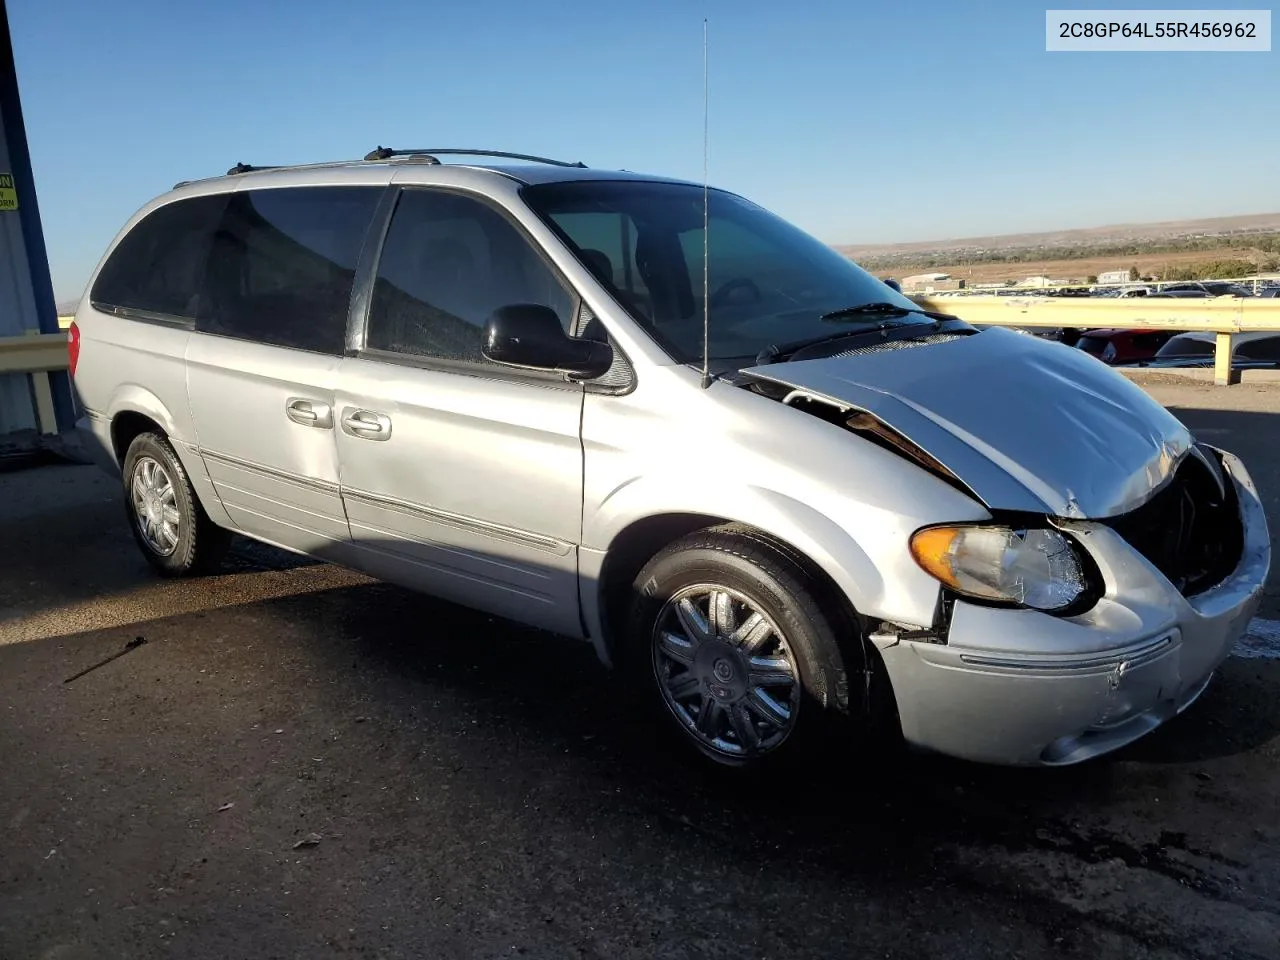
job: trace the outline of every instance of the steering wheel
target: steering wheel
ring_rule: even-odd
[[[753,302],[759,302],[761,298],[761,291],[755,282],[745,277],[739,277],[728,280],[711,295],[708,302],[710,307],[723,306],[729,302],[734,291],[741,289],[751,291]]]

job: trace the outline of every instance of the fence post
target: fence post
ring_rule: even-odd
[[[1214,379],[1216,385],[1223,386],[1240,383],[1240,371],[1233,366],[1231,349],[1232,345],[1232,334],[1218,332],[1215,338]]]

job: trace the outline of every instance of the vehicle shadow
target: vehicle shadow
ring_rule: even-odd
[[[906,875],[926,867],[946,844],[977,842],[1022,848],[1042,844],[1044,827],[1087,802],[1103,802],[1123,778],[1109,762],[1051,771],[1004,769],[897,751],[862,756],[838,740],[829,754],[764,775],[745,775],[711,766],[662,725],[619,676],[603,668],[590,645],[526,628],[387,584],[369,583],[146,622],[119,629],[0,646],[0,675],[34,669],[32,661],[54,658],[67,676],[96,662],[127,634],[162,639],[185,657],[165,694],[182,698],[193,683],[210,696],[208,675],[244,672],[237,643],[252,644],[275,667],[272,684],[298,686],[297,700],[284,724],[305,725],[314,709],[325,714],[317,729],[359,721],[399,742],[381,745],[396,755],[419,756],[430,738],[433,752],[451,754],[454,772],[470,772],[471,788],[491,797],[508,779],[570,781],[582,795],[613,796],[607,805],[652,817],[672,830],[692,832],[737,851],[770,858],[778,851],[843,872],[865,870],[882,878],[887,866]],[[107,678],[86,674],[65,697],[110,681],[114,701],[147,700],[157,694],[128,680],[129,672],[151,654],[144,645]],[[324,703],[307,705],[311,690],[326,691]],[[346,719],[333,704],[359,704]],[[126,738],[111,749],[130,752],[134,744]],[[243,620],[256,626],[251,638],[238,625]],[[200,649],[217,640],[211,655]]]
[[[77,836],[76,883],[93,888],[102,882],[87,863],[111,862],[136,826],[133,810],[144,810],[150,856],[188,857],[192,829],[231,875],[272,868],[254,857],[276,858],[310,828],[329,836],[345,883],[372,893],[353,908],[346,893],[315,905],[316,911],[384,911],[373,899],[390,868],[384,851],[438,845],[459,858],[458,875],[502,876],[517,855],[546,860],[557,874],[590,875],[607,894],[655,909],[687,908],[685,893],[652,893],[665,876],[762,876],[786,888],[787,925],[824,941],[854,936],[843,924],[851,884],[877,913],[937,920],[939,909],[967,927],[992,895],[1013,902],[1016,923],[1032,923],[1050,942],[1081,935],[1082,912],[1028,886],[1027,864],[1007,864],[1008,857],[1062,858],[1110,869],[1116,861],[1197,889],[1227,890],[1176,824],[1204,821],[1195,764],[1254,751],[1280,732],[1274,675],[1232,667],[1193,710],[1120,756],[1061,770],[1009,770],[911,754],[857,755],[841,742],[806,764],[751,777],[713,769],[636,702],[622,678],[603,669],[588,643],[552,636],[391,585],[369,582],[214,606],[90,632],[67,629],[0,647],[0,674],[9,711],[0,718],[0,764],[11,770],[0,808],[49,812],[46,831]],[[135,551],[126,531],[88,567],[74,563],[83,591],[110,592],[122,550]],[[0,883],[29,891],[47,850],[0,847]],[[128,797],[127,808],[98,801],[84,815],[59,813],[62,796],[84,789]],[[267,579],[288,556],[258,547],[244,564]],[[149,640],[123,658],[66,683],[137,635]],[[1153,783],[1166,798],[1159,820],[1147,815]],[[216,588],[199,578],[175,586],[191,595]],[[924,956],[908,944],[880,951],[885,956]],[[231,894],[208,892],[208,903],[228,910]],[[534,902],[515,881],[505,888],[522,904]],[[1241,688],[1252,705],[1247,715],[1236,713]],[[164,779],[146,774],[163,757]],[[396,921],[411,925],[416,913],[402,910]],[[1177,937],[1143,932],[1159,945]],[[945,905],[929,892],[945,889]]]
[[[399,723],[398,706],[446,689],[466,703],[472,725],[482,728],[488,749],[502,750],[503,731],[549,744],[575,780],[586,778],[622,787],[632,804],[680,827],[765,851],[786,837],[789,857],[799,850],[815,861],[882,872],[887,861],[920,866],[949,844],[979,842],[1023,849],[1060,849],[1079,839],[1071,823],[1127,793],[1129,762],[1190,764],[1251,751],[1280,735],[1280,706],[1263,694],[1244,725],[1235,714],[1239,676],[1216,682],[1196,706],[1142,743],[1112,757],[1062,769],[1017,769],[975,764],[900,750],[856,752],[852,743],[833,742],[829,756],[757,777],[714,768],[659,723],[618,674],[604,670],[587,644],[532,630],[386,584],[370,584],[266,602],[271,614],[322,636],[327,626],[339,626],[344,643],[314,652],[313,674],[336,677],[353,670],[368,672],[390,695],[388,722]],[[1116,856],[1124,841],[1110,837],[1097,856]]]
[[[137,588],[158,586],[159,581],[132,539],[118,479],[100,472],[97,467],[60,462],[11,472],[0,477],[0,527],[3,531],[4,562],[0,564],[0,625],[23,616]],[[322,561],[271,548],[242,537],[235,537],[222,567],[222,573],[249,573],[267,570],[287,570],[316,565]]]
[[[748,778],[718,772],[657,729],[585,644],[527,630],[387,585],[365,584],[160,619],[120,628],[0,646],[0,673],[9,710],[0,719],[0,812],[43,844],[11,831],[0,842],[0,882],[13,896],[0,912],[11,945],[34,941],[42,917],[67,914],[58,936],[123,943],[180,911],[199,925],[177,931],[181,956],[206,957],[227,943],[198,939],[248,921],[257,949],[298,956],[320,936],[415,944],[416,955],[464,955],[427,949],[445,917],[474,932],[516,923],[520,943],[557,945],[538,956],[754,956],[761,922],[797,957],[873,955],[889,957],[946,956],[960,929],[985,938],[1032,936],[1052,956],[1065,938],[1085,956],[1121,955],[1091,949],[1113,927],[1106,910],[1082,910],[1026,883],[1025,865],[998,866],[1013,853],[1123,863],[1179,881],[1201,875],[1107,822],[1133,800],[1130,771],[1109,762],[1056,771],[1001,770],[913,755],[866,761],[840,750],[797,769]],[[647,952],[628,927],[612,930],[618,907],[666,950]],[[597,952],[573,953],[569,944],[585,935],[614,938]],[[93,923],[65,904],[96,889]],[[67,684],[139,635],[148,642]],[[1175,942],[1177,935],[1146,930],[1134,935],[1143,943]],[[323,840],[306,861],[297,848],[313,830]],[[44,857],[59,860],[60,887],[47,883]],[[259,912],[243,917],[246,881]],[[278,917],[306,918],[304,933]]]

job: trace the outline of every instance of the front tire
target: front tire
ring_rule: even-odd
[[[189,576],[212,571],[217,567],[229,547],[230,534],[213,524],[199,503],[185,470],[168,440],[160,433],[146,432],[137,436],[128,448],[122,470],[126,511],[134,537],[147,560],[156,571],[167,577]]]
[[[806,570],[800,559],[768,539],[739,528],[721,527],[697,532],[665,548],[644,567],[633,585],[633,604],[628,624],[624,664],[664,724],[707,757],[728,768],[761,769],[816,753],[863,727],[861,697],[850,704],[850,677],[862,681],[865,661],[858,625],[839,612],[822,584]]]

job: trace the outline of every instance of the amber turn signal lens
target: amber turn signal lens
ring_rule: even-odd
[[[958,527],[931,527],[919,531],[911,538],[910,546],[914,559],[928,573],[945,584],[953,588],[957,586],[951,560],[956,539],[959,534]]]

